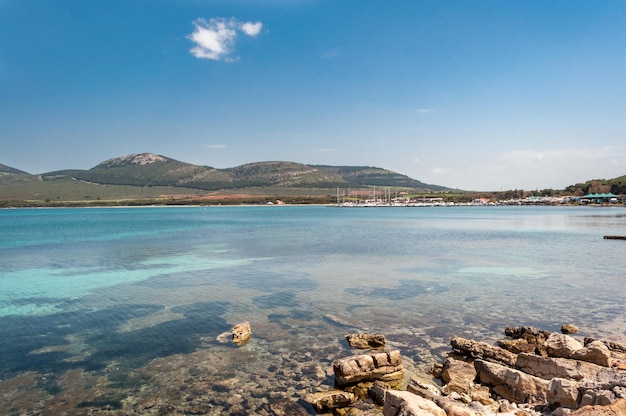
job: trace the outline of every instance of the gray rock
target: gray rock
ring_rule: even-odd
[[[385,403],[383,409],[383,416],[446,416],[446,412],[431,401],[407,391],[403,391],[387,390],[385,397]]]

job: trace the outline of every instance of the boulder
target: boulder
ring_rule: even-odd
[[[517,357],[515,367],[520,370],[528,374],[548,380],[555,378],[560,378],[576,380],[580,380],[585,378],[590,379],[595,378],[602,367],[591,363],[563,358],[549,357],[544,357],[532,354],[520,353]]]
[[[529,344],[542,345],[547,340],[550,335],[550,332],[538,329],[534,327],[526,326],[519,327],[505,327],[505,335],[510,338],[515,339],[522,339],[526,340]]]
[[[571,354],[580,349],[584,347],[580,342],[573,338],[567,335],[558,333],[551,333],[547,340],[544,342],[544,346],[547,352],[549,357],[561,357],[568,358]]]
[[[584,347],[573,352],[570,356],[570,358],[593,363],[605,367],[611,367],[612,363],[611,352],[607,346],[600,341],[592,341]]]
[[[578,406],[577,399],[578,401],[578,383],[575,381],[558,378],[554,378],[549,382],[547,390],[547,400],[549,404],[555,407],[562,407],[572,409],[576,409]]]
[[[383,416],[446,416],[446,412],[431,401],[407,391],[402,391],[388,390],[385,395],[385,402],[383,408]]]
[[[338,359],[333,362],[333,368],[336,384],[342,386],[367,381],[373,381],[378,380],[390,382],[398,382],[402,380],[404,376],[404,369],[399,349],[387,352],[375,352]]]
[[[579,332],[579,328],[577,326],[570,324],[563,324],[561,327],[561,333],[566,334],[574,334]]]
[[[332,409],[340,408],[349,406],[355,402],[356,396],[352,393],[345,392],[340,390],[335,390],[323,392],[311,393],[304,396],[304,400],[315,408],[316,411],[321,412],[328,411]]]
[[[471,357],[475,359],[479,359],[489,361],[495,361],[510,366],[514,365],[516,361],[516,355],[504,349],[482,342],[470,340],[459,337],[456,337],[451,340],[451,347],[457,352]]]
[[[477,373],[473,363],[455,359],[449,356],[444,362],[441,377],[442,381],[445,383],[443,390],[445,394],[449,394],[452,392],[463,393],[468,394],[476,379]]]
[[[232,340],[234,344],[241,345],[245,345],[249,341],[251,334],[251,327],[249,322],[245,322],[234,325],[231,332],[232,336]]]
[[[474,363],[481,383],[492,386],[494,392],[506,399],[512,402],[521,403],[532,403],[545,401],[547,396],[548,381],[502,365],[481,360],[476,360]]]
[[[358,334],[350,334],[345,337],[347,341],[352,348],[365,349],[380,349],[385,347],[386,341],[384,334],[364,334],[360,333]]]

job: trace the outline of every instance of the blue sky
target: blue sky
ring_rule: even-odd
[[[595,178],[612,178],[626,174],[626,1],[507,1],[237,0],[0,0],[0,162],[36,174],[65,168],[88,169],[107,159],[131,153],[152,152],[190,163],[226,168],[257,161],[282,160],[311,164],[379,166],[428,183],[470,190],[533,189],[558,188]]]

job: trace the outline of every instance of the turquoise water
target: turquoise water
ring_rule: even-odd
[[[576,324],[584,335],[625,339],[624,304],[626,293],[626,242],[602,239],[607,234],[626,235],[626,211],[622,208],[552,207],[346,208],[314,206],[298,207],[258,207],[222,207],[0,210],[0,394],[28,375],[30,381],[0,409],[24,409],[24,414],[53,408],[61,396],[72,409],[100,408],[111,412],[150,413],[140,407],[148,394],[162,398],[171,387],[158,380],[157,360],[183,360],[168,369],[171,379],[185,371],[190,390],[201,379],[209,387],[236,378],[240,385],[257,383],[260,394],[237,403],[205,398],[206,392],[171,400],[179,410],[194,401],[223,414],[236,411],[260,412],[274,401],[295,397],[309,386],[331,382],[322,375],[331,360],[350,353],[342,339],[348,331],[382,332],[417,370],[443,357],[451,336],[460,335],[488,340],[499,339],[505,325],[532,325],[555,331],[564,323]],[[217,337],[241,321],[251,321],[254,339],[242,349],[218,342]],[[298,374],[298,382],[285,375],[280,393],[264,394],[261,379],[282,374],[275,361],[277,356]],[[218,361],[203,369],[204,378],[188,375],[202,353]],[[84,400],[95,384],[100,386],[100,396]],[[310,369],[321,362],[322,371]],[[301,384],[295,391],[287,383]],[[122,387],[120,380],[132,380]]]

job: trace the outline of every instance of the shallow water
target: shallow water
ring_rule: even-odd
[[[0,219],[0,414],[29,414],[88,413],[94,409],[113,414],[144,413],[273,414],[308,391],[334,383],[329,370],[332,360],[351,353],[342,337],[349,332],[383,332],[392,346],[400,349],[408,367],[418,374],[446,354],[450,337],[458,335],[489,340],[500,339],[505,325],[531,325],[555,331],[565,322],[578,325],[582,335],[624,340],[626,325],[623,318],[626,287],[624,277],[626,242],[602,239],[604,234],[626,234],[626,210],[619,208],[563,207],[469,207],[389,208],[273,207],[219,207],[1,210]],[[217,336],[241,321],[251,321],[253,332],[252,342],[240,348],[218,342]]]

